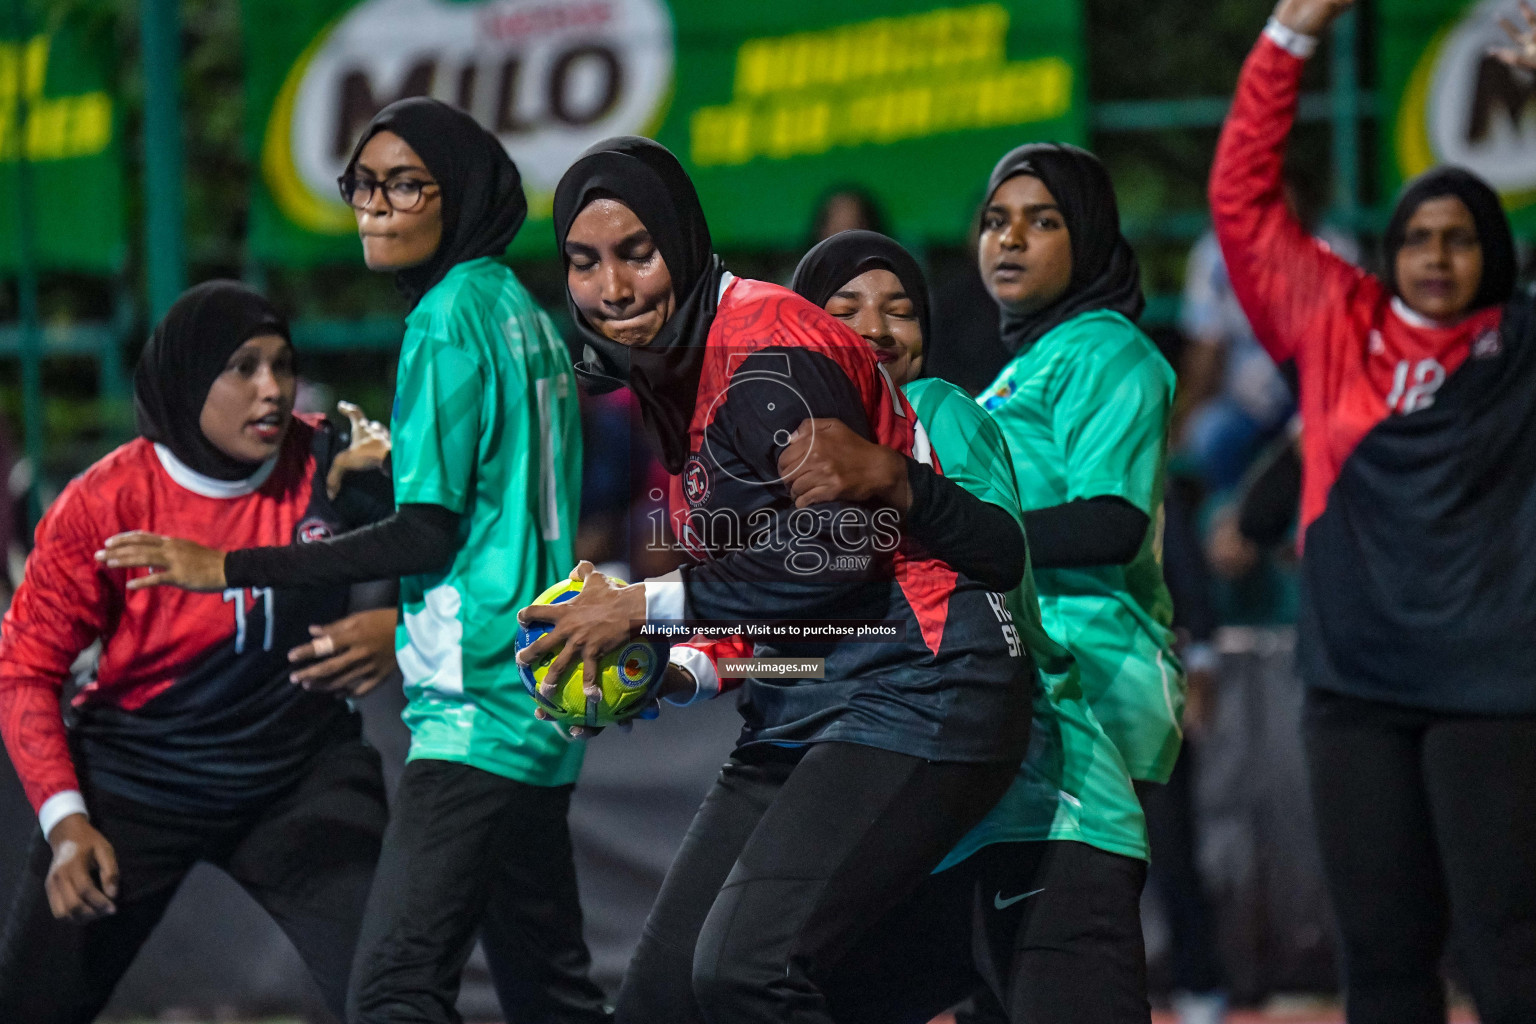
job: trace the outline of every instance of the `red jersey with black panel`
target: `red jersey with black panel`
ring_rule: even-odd
[[[864,341],[824,311],[784,287],[737,278],[727,284],[711,327],[690,433],[690,458],[672,483],[671,506],[675,532],[700,563],[682,569],[688,618],[726,623],[747,620],[883,620],[903,623],[904,639],[875,643],[831,639],[799,642],[754,642],[757,657],[825,658],[824,679],[750,679],[743,684],[744,743],[856,742],[936,760],[1007,761],[1020,757],[1026,744],[1034,675],[1027,656],[1012,652],[983,587],[905,541],[892,510],[835,502],[798,510],[776,464],[792,433],[805,418],[836,417],[866,438],[908,455],[924,447],[917,420]]]
[[[225,813],[266,798],[291,784],[320,744],[360,734],[357,717],[342,698],[306,691],[288,682],[287,650],[308,640],[307,626],[332,621],[347,612],[348,589],[304,590],[245,589],[206,594],[166,587],[126,590],[131,570],[109,570],[93,558],[108,536],[143,529],[226,549],[317,540],[387,515],[391,504],[384,474],[350,474],[340,503],[329,501],[323,481],[339,445],[333,427],[319,418],[297,417],[277,457],[253,479],[228,483],[200,477],[148,440],[136,439],[108,455],[69,484],[39,524],[34,551],[0,633],[0,732],[34,809],[65,790],[101,788],[141,802],[187,813]],[[97,639],[103,644],[95,675],[72,699],[68,732],[59,703],[72,662]]]
[[[1528,297],[1506,307],[1483,308],[1450,325],[1426,321],[1396,298],[1382,281],[1338,258],[1306,233],[1284,202],[1282,173],[1285,145],[1295,117],[1303,63],[1266,34],[1248,57],[1220,143],[1209,189],[1213,215],[1232,284],[1257,336],[1277,361],[1296,361],[1303,421],[1303,490],[1300,538],[1304,548],[1299,660],[1310,686],[1428,709],[1473,713],[1536,713],[1536,426],[1536,350]]]

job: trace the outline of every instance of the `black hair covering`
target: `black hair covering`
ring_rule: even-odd
[[[556,242],[565,263],[565,239],[575,218],[594,199],[609,195],[628,207],[650,233],[671,277],[677,307],[654,340],[645,346],[631,347],[609,340],[591,327],[566,291],[570,315],[586,346],[575,371],[589,391],[600,392],[627,385],[637,395],[645,425],[659,446],[662,463],[671,474],[680,472],[688,455],[688,429],[696,400],[708,332],[716,311],[723,266],[713,248],[706,219],[693,184],[672,152],[652,140],[629,135],[606,139],[588,148],[564,174],[554,196],[553,213]]]
[[[201,431],[200,418],[209,390],[235,351],[251,338],[272,333],[291,340],[287,321],[266,298],[236,281],[212,280],[190,288],[179,297],[156,326],[139,359],[134,378],[136,427],[141,436],[166,446],[183,463],[200,474],[222,480],[235,480],[250,476],[258,465],[233,458],[216,447]]]
[[[824,307],[829,299],[847,283],[873,269],[886,269],[897,277],[912,303],[922,333],[926,366],[931,344],[929,295],[925,277],[916,260],[898,243],[885,235],[873,231],[854,229],[837,233],[810,249],[796,267],[790,286],[792,290],[819,307]]]
[[[1019,146],[1004,156],[993,169],[986,192],[988,203],[1004,181],[1025,174],[1040,179],[1055,199],[1069,232],[1072,255],[1072,273],[1067,291],[1052,305],[1028,315],[1001,309],[1001,338],[1010,352],[1018,354],[1056,326],[1084,312],[1103,309],[1121,313],[1134,323],[1145,307],[1136,255],[1121,232],[1116,198],[1110,176],[1096,156],[1076,146],[1054,143],[1036,143]]]
[[[1386,281],[1394,294],[1400,294],[1395,275],[1397,256],[1405,241],[1408,222],[1422,204],[1433,199],[1451,197],[1460,199],[1471,213],[1483,253],[1482,279],[1471,304],[1474,310],[1508,301],[1514,293],[1518,264],[1511,228],[1497,193],[1478,176],[1462,168],[1448,166],[1431,170],[1414,179],[1405,186],[1395,207],[1385,235],[1386,263]]]
[[[365,144],[375,135],[386,130],[398,135],[416,152],[441,189],[442,233],[438,248],[429,260],[396,273],[397,285],[412,307],[458,263],[482,257],[502,256],[526,218],[527,204],[518,170],[498,140],[464,111],[429,97],[411,97],[389,104],[374,117],[357,143],[346,167],[352,172]]]

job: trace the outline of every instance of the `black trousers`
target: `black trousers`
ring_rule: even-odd
[[[84,924],[56,920],[49,909],[44,884],[52,853],[40,832],[34,841],[28,868],[9,916],[0,953],[0,1021],[30,1024],[85,1024],[95,1018],[164,913],[181,882],[199,860],[222,868],[265,908],[297,948],[335,1014],[342,1015],[349,971],[386,821],[386,804],[378,754],[359,740],[335,745],[317,755],[309,772],[294,789],[253,814],[219,821],[173,814],[99,791],[88,794],[92,824],[112,843],[121,874],[116,914]]]
[[[616,1015],[620,1024],[827,1024],[838,1019],[827,995],[842,962],[877,921],[915,891],[958,839],[995,804],[1014,776],[1016,764],[939,763],[871,747],[828,742],[797,750],[740,751],[728,762],[703,803],[666,878],[625,978]]]
[[[916,892],[878,922],[842,964],[828,994],[834,1019],[845,1024],[921,1024],[970,995],[971,1005],[957,1014],[960,1024],[1146,1024],[1150,1019],[1139,903],[1147,863],[1072,841],[991,844],[958,865],[925,880]]]
[[[1226,988],[1225,973],[1217,947],[1216,925],[1198,862],[1198,840],[1194,789],[1199,742],[1186,735],[1172,773],[1166,785],[1138,782],[1135,786],[1144,810],[1152,856],[1148,877],[1169,923],[1173,990],[1209,994]]]
[[[573,786],[535,787],[459,763],[427,759],[408,762],[401,778],[357,952],[346,1019],[353,1024],[458,1024],[457,1001],[461,973],[480,932],[507,1024],[600,1024],[608,1019],[601,992],[589,979],[590,956],[584,941],[567,815]]]
[[[1444,985],[1438,968],[1449,935],[1484,1024],[1536,1022],[1536,718],[1452,716],[1315,691],[1308,691],[1304,728],[1311,787],[1324,866],[1341,938],[1343,975],[1349,1024],[1444,1024]]]

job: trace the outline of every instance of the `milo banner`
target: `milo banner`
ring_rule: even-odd
[[[1510,44],[1497,23],[1501,15],[1519,23],[1516,0],[1380,0],[1381,93],[1388,101],[1383,134],[1385,175],[1389,188],[1441,162],[1464,166],[1482,176],[1500,190],[1519,232],[1536,236],[1536,78],[1510,68],[1487,54],[1489,46]]]
[[[964,237],[987,172],[1004,149],[1030,139],[1081,140],[1085,134],[1081,23],[1077,0],[1028,0],[940,5],[931,0],[779,0],[754,4],[701,0],[475,0],[244,0],[250,142],[259,160],[261,185],[253,209],[252,248],[257,260],[290,265],[358,259],[353,217],[334,185],[362,127],[385,103],[423,93],[463,107],[498,136],[521,169],[532,212],[512,250],[514,256],[543,258],[555,252],[548,219],[553,190],[565,168],[590,144],[614,134],[644,134],[676,151],[693,174],[720,248],[795,247],[804,242],[815,202],[832,187],[860,183],[879,200],[902,237],[955,241]]]
[[[115,100],[109,90],[113,57],[109,24],[99,33],[88,32],[72,22],[22,32],[0,14],[0,273],[15,271],[25,254],[35,268],[111,273],[121,268],[125,253],[124,207]],[[22,213],[30,217],[30,251],[23,254]]]

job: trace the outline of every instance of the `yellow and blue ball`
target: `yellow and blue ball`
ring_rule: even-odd
[[[555,720],[575,725],[608,726],[629,719],[650,700],[659,686],[666,671],[668,644],[633,639],[599,660],[601,697],[589,699],[584,691],[584,670],[579,659],[566,668],[552,696],[547,697],[539,692],[539,686],[546,681],[551,664],[559,652],[558,648],[534,664],[518,667],[524,687],[537,703]],[[584,587],[581,581],[565,580],[547,588],[533,604],[557,604],[572,599]],[[519,652],[552,629],[549,623],[535,622],[518,628],[515,646]],[[623,581],[611,578],[615,585],[624,585]]]

